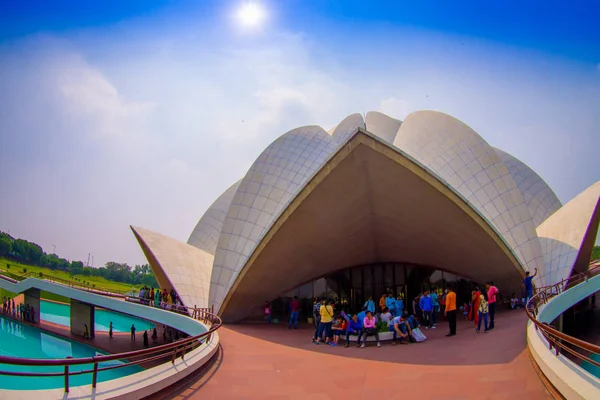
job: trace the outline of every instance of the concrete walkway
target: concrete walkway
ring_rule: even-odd
[[[497,316],[496,329],[488,334],[476,334],[468,321],[459,321],[457,337],[446,338],[447,327],[443,321],[436,330],[423,331],[429,337],[425,343],[393,346],[386,342],[380,349],[372,345],[366,349],[335,347],[311,344],[312,328],[307,325],[291,331],[280,325],[267,326],[262,324],[231,325],[220,329],[222,350],[217,359],[197,378],[173,386],[156,398],[187,399],[345,399],[449,399],[546,399],[550,398],[535,372],[529,359],[526,347],[525,329],[527,318],[523,311],[506,311]]]

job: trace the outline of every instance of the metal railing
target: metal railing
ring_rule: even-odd
[[[600,367],[600,362],[589,357],[593,354],[600,357],[600,346],[598,346],[566,334],[556,329],[548,323],[543,323],[537,320],[539,306],[546,303],[552,298],[600,273],[600,265],[592,265],[589,270],[561,281],[556,284],[536,289],[535,294],[526,304],[526,312],[529,318],[535,324],[535,329],[540,331],[548,343],[549,350],[553,350],[557,356],[563,351],[578,360]]]
[[[28,278],[34,278],[48,281],[64,285],[72,288],[106,296],[114,297],[125,298],[127,292],[112,289],[110,290],[102,287],[90,286],[70,280],[51,276],[43,274],[40,277],[39,273],[32,272],[28,272],[24,274],[17,274],[4,270],[0,270],[0,278],[9,281],[13,283],[17,283]],[[10,276],[4,275],[6,274],[10,274]]]
[[[183,360],[186,354],[205,343],[209,342],[213,333],[221,327],[222,323],[221,319],[213,313],[213,307],[209,308],[189,308],[189,313],[194,319],[199,320],[206,324],[211,324],[207,332],[170,343],[146,349],[93,357],[57,359],[32,359],[0,356],[0,369],[2,364],[22,366],[39,367],[57,366],[65,369],[60,372],[31,372],[9,371],[0,370],[0,375],[28,377],[49,377],[64,376],[64,390],[68,393],[70,389],[69,378],[78,375],[91,374],[91,386],[96,389],[98,378],[98,373],[104,371],[148,363],[170,357],[171,364],[179,357]],[[92,368],[76,371],[70,371],[69,366],[91,364]],[[100,363],[122,359],[123,363],[101,367]]]

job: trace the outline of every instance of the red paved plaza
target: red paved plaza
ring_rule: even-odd
[[[361,399],[365,398],[382,399],[545,399],[550,398],[531,365],[526,348],[525,327],[527,318],[522,311],[500,313],[497,318],[497,328],[489,334],[476,334],[468,322],[460,321],[457,336],[446,338],[447,327],[443,321],[437,330],[424,331],[428,338],[426,343],[393,346],[386,342],[380,349],[371,344],[367,349],[335,347],[311,344],[312,329],[306,325],[297,330],[288,331],[284,325],[267,326],[260,324],[231,325],[220,329],[222,349],[218,359],[198,377],[186,381],[153,398],[191,399]]]

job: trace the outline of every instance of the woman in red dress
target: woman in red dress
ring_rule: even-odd
[[[473,315],[474,326],[477,327],[478,323],[479,314],[478,311],[479,309],[481,292],[480,292],[479,288],[477,288],[473,291],[472,300],[472,306],[471,308]]]

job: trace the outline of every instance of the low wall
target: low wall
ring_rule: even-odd
[[[540,330],[536,330],[533,322],[529,321],[527,328],[527,337],[529,349],[535,361],[543,373],[557,390],[568,400],[577,399],[595,400],[600,398],[600,379],[586,371],[561,354],[556,356],[554,350],[550,350],[548,343]],[[550,323],[570,307],[594,293],[600,289],[600,276],[596,276],[554,297],[539,309],[538,320],[543,323]]]

